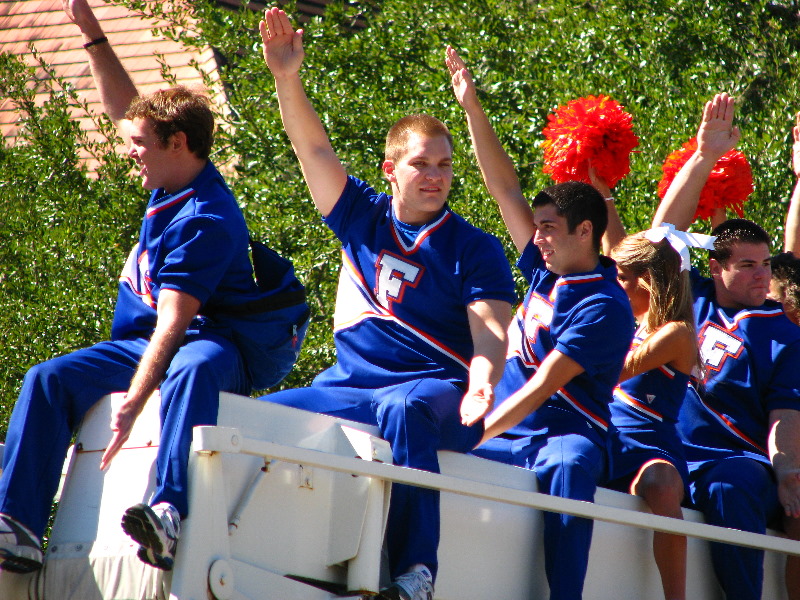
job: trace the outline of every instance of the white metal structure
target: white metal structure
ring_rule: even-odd
[[[190,468],[190,517],[184,521],[174,572],[164,574],[137,561],[136,547],[118,525],[126,507],[148,499],[154,487],[154,459],[158,442],[158,399],[151,399],[126,445],[105,474],[99,470],[100,457],[109,440],[111,405],[122,398],[108,397],[87,414],[68,462],[59,508],[42,571],[31,576],[0,573],[0,600],[318,600],[370,598],[385,581],[381,551],[391,480],[442,489],[442,536],[436,600],[525,600],[548,597],[541,550],[541,509],[557,510],[596,519],[584,599],[589,600],[621,599],[662,600],[660,579],[652,555],[652,529],[689,535],[688,598],[722,600],[711,569],[706,538],[766,548],[764,600],[786,599],[783,583],[784,552],[800,554],[800,544],[774,535],[762,536],[705,525],[697,511],[684,511],[685,522],[651,515],[638,498],[601,489],[593,503],[566,500],[535,493],[535,477],[526,470],[450,452],[440,452],[441,475],[392,466],[389,446],[371,427],[223,393],[217,427],[196,428]]]

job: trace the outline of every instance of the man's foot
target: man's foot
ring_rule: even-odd
[[[172,570],[177,543],[180,532],[180,518],[176,508],[169,503],[160,503],[152,507],[145,504],[138,504],[127,509],[122,519],[122,527],[126,534],[141,545],[136,556],[144,562],[162,570]]]
[[[421,565],[416,567],[412,570],[396,578],[391,585],[380,592],[379,598],[386,600],[433,600],[433,581],[431,573],[427,567]]]
[[[41,542],[29,529],[8,515],[0,514],[0,570],[22,573],[29,573],[42,568],[43,555],[41,549]]]

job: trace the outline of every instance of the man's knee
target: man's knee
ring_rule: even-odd
[[[695,483],[694,501],[712,522],[750,531],[763,531],[777,497],[776,486],[767,467],[752,459],[727,459],[714,466]]]
[[[708,494],[712,497],[727,499],[734,502],[738,500],[747,498],[760,499],[769,496],[775,489],[775,483],[768,468],[759,462],[745,458],[725,459],[709,470],[708,474],[701,478],[700,483],[704,482],[708,488]]]
[[[433,404],[440,396],[437,384],[444,383],[437,381],[418,380],[375,391],[375,401],[377,405],[377,411],[381,420],[387,419],[404,421],[410,417],[415,418],[422,417],[428,419],[433,418]]]
[[[57,357],[32,366],[27,372],[25,376],[25,381],[38,381],[44,383],[51,381],[57,381],[62,375],[65,370],[69,367],[71,363],[69,354],[63,356]]]
[[[604,458],[601,450],[589,443],[574,443],[569,440],[563,440],[554,447],[551,443],[544,451],[539,453],[534,469],[543,491],[563,497],[585,500],[592,500],[603,471]]]

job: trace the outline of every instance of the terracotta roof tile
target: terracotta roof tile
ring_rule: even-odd
[[[88,105],[91,113],[100,114],[102,109],[89,69],[82,38],[77,27],[69,21],[62,9],[61,0],[0,0],[0,52],[21,56],[30,64],[36,64],[29,47],[31,43],[58,75],[64,78]],[[159,36],[154,36],[152,30],[158,24],[120,6],[108,4],[103,0],[89,0],[110,41],[141,93],[155,91],[165,85],[156,55],[161,55],[181,84],[193,87],[203,86],[202,78],[189,63],[194,59],[213,81],[219,80],[214,52],[209,48],[201,52],[188,51],[179,44]],[[18,134],[20,116],[16,106],[9,99],[0,99],[0,133],[8,144],[13,144]],[[298,0],[297,8],[303,15],[299,20],[306,21],[309,15],[322,14],[324,7],[332,0]],[[45,81],[48,77],[41,68],[37,68],[35,77],[41,80],[29,83],[37,89],[36,101],[41,105],[47,98]],[[91,118],[76,109],[74,116],[90,134],[97,129]],[[247,4],[251,9],[260,10],[273,2],[251,1]],[[216,0],[221,4],[240,7],[243,0]],[[224,105],[224,94],[216,89],[214,96],[220,105]],[[365,26],[365,20],[361,16],[354,26],[358,28]]]
[[[22,56],[28,64],[36,64],[28,47],[31,41],[44,60],[88,102],[91,111],[100,114],[102,110],[90,73],[79,30],[67,17],[61,8],[61,0],[21,0],[0,2],[0,52]],[[115,50],[142,94],[150,92],[166,85],[161,75],[161,66],[155,56],[160,53],[180,83],[194,87],[202,85],[202,79],[195,69],[189,65],[192,59],[197,60],[202,67],[214,72],[216,65],[212,51],[190,52],[177,43],[164,38],[154,37],[152,30],[157,23],[133,13],[124,8],[107,4],[102,0],[89,0]],[[0,131],[8,144],[13,144],[18,131],[19,114],[16,107],[7,99],[0,101]],[[94,123],[83,115],[76,114],[82,125],[91,132],[95,130]],[[40,105],[47,97],[46,93],[39,93],[36,100]],[[45,73],[38,68],[36,78],[45,78]]]

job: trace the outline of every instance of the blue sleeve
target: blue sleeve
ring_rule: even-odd
[[[465,262],[469,265],[462,292],[465,306],[477,300],[500,300],[508,302],[514,305],[517,301],[514,282],[509,264],[499,240],[488,234],[481,232],[480,236],[472,243],[467,246],[469,254],[465,256]]]
[[[769,411],[781,409],[787,409],[800,410],[800,371],[797,367],[800,363],[800,340],[784,347],[776,358],[773,370],[773,375],[769,384],[765,399],[766,409]]]
[[[221,219],[205,216],[199,216],[182,219],[170,225],[164,233],[160,246],[165,252],[162,264],[157,273],[152,274],[153,279],[159,288],[173,289],[189,294],[205,304],[216,289],[228,269],[234,254],[234,244],[228,229]]]
[[[341,241],[355,219],[364,216],[366,206],[373,208],[377,203],[377,199],[381,196],[368,184],[352,176],[348,176],[344,190],[331,211],[323,220],[326,224]]]
[[[555,348],[581,365],[589,376],[595,376],[611,369],[621,370],[626,355],[630,347],[633,335],[633,320],[630,312],[612,298],[596,296],[589,299],[573,312],[557,342]]]
[[[538,270],[547,270],[539,248],[533,243],[533,239],[531,239],[521,255],[517,262],[517,266],[520,270],[529,285],[533,280],[533,273]]]
[[[691,289],[695,298],[702,296],[706,297],[714,291],[713,283],[713,279],[702,276],[696,267],[692,267],[689,272]]]

